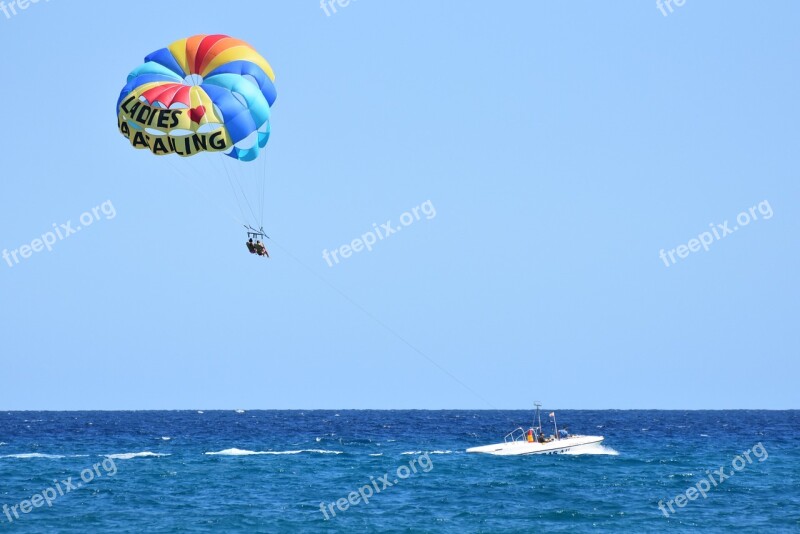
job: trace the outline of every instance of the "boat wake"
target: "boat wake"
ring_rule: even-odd
[[[618,456],[619,452],[612,448],[605,446],[600,443],[593,443],[595,444],[584,445],[577,449],[564,452],[565,455],[603,455]]]

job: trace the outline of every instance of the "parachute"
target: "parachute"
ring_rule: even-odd
[[[146,149],[156,156],[178,155],[186,158],[205,153],[221,153],[239,162],[252,162],[259,158],[270,137],[270,110],[276,98],[273,70],[267,61],[246,42],[224,35],[196,35],[175,42],[146,56],[143,63],[130,73],[117,101],[116,111],[119,131],[135,149]],[[248,230],[263,233],[251,224],[245,224]],[[251,206],[241,185],[242,198]],[[240,196],[230,181],[238,202]],[[229,180],[233,180],[231,171],[226,168]]]

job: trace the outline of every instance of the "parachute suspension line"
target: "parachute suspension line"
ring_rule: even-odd
[[[259,222],[263,228],[264,216],[264,212],[266,201],[266,190],[267,170],[266,155],[262,155],[263,161],[263,173],[261,179],[261,211],[260,216],[261,218]]]
[[[258,196],[258,209],[259,217],[258,222],[260,226],[263,226],[264,197],[263,179],[259,171],[258,166],[260,166],[260,162],[254,162],[256,166],[255,169],[256,171],[254,179]]]
[[[227,180],[232,191],[238,208],[242,217],[242,224],[244,225],[247,220],[247,217],[244,210],[243,205],[235,188],[229,172],[223,160],[223,162],[219,164],[222,166],[222,172],[226,173]],[[208,158],[213,161],[215,157]]]
[[[222,160],[222,165],[231,185],[232,190],[233,190],[238,203],[240,194],[243,201],[240,204],[240,210],[245,214],[244,206],[247,206],[253,221],[256,218],[252,208],[236,171],[236,165],[232,170],[227,160],[228,156],[223,156],[226,158]],[[243,218],[249,223],[250,221],[246,214]],[[238,192],[237,193],[237,187],[238,185]]]
[[[254,202],[254,206],[256,214],[256,222],[259,227],[263,227],[263,209],[264,203],[262,182],[259,168],[261,163],[258,159],[248,163],[248,168],[251,172],[246,175],[243,181],[248,185],[251,186],[255,196]]]
[[[230,211],[229,207],[224,205],[217,199],[210,197],[207,192],[197,184],[197,177],[202,177],[202,173],[199,173],[187,158],[181,158],[181,164],[188,166],[190,169],[181,168],[181,166],[171,161],[165,155],[165,159],[170,166],[174,169],[176,173],[197,191],[214,204],[218,205],[226,212],[230,215],[233,220],[238,221],[240,220],[234,213]]]
[[[247,206],[253,218],[253,222],[256,223],[257,217],[248,198],[242,185],[241,181],[237,175],[237,173],[234,169],[233,176],[233,180],[235,181],[239,188]],[[229,169],[227,161],[223,164],[226,166],[226,171]]]
[[[244,188],[242,185],[242,180],[237,177],[235,177],[238,186],[241,191],[246,203],[255,223],[256,223],[258,219],[252,206],[249,200],[246,195]]]
[[[215,201],[210,198],[208,194],[196,185],[194,181],[189,178],[181,169],[168,159],[170,156],[162,156],[173,169],[177,175],[184,179],[188,183],[196,190],[213,203],[218,204],[230,215],[233,220],[240,224],[244,224],[244,221],[241,220],[231,212],[228,208],[223,206],[218,200]]]
[[[203,154],[202,156],[197,155],[198,161],[202,158],[208,158],[199,165],[202,167],[214,167],[210,173],[208,169],[202,170],[196,170],[195,173],[198,176],[202,176],[204,179],[209,180],[213,183],[217,182],[216,177],[221,174],[217,169],[217,165],[213,163],[215,158],[209,154]],[[242,225],[247,218],[239,203],[239,199],[234,196],[236,200],[236,206],[239,210],[241,216]],[[225,205],[228,209],[229,212],[231,208],[230,203],[226,202]],[[188,162],[195,161],[190,158],[184,158]]]
[[[232,191],[243,220],[246,220],[247,218],[244,211],[242,202],[240,200],[237,192],[229,175],[226,170],[226,174],[228,174],[227,179]]]
[[[242,192],[242,196],[244,197],[253,216],[254,222],[259,228],[263,227],[264,219],[266,187],[266,160],[263,154],[260,155],[261,161],[256,160],[242,165],[233,165],[232,170],[234,179]],[[251,192],[256,197],[251,199],[243,191]],[[258,166],[262,166],[263,172],[263,177],[259,169]]]

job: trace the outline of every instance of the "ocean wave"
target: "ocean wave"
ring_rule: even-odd
[[[28,459],[40,458],[47,459],[61,459],[65,457],[62,455],[56,455],[37,453],[26,453],[24,454],[16,454],[6,455],[0,456],[0,458]]]
[[[258,451],[244,450],[235,448],[214,452],[205,452],[204,455],[235,456],[266,455],[292,455],[304,453],[327,454],[341,454],[341,451],[335,451],[319,449],[288,450],[286,451]]]
[[[165,436],[164,436],[163,435],[160,439],[164,441],[169,441],[173,438]]]
[[[378,457],[383,456],[383,453],[372,453],[368,455],[374,457]]]
[[[0,458],[28,459],[34,459],[38,458],[45,459],[52,459],[75,458],[89,457],[91,455],[85,454],[59,455],[54,454],[32,453],[25,453],[21,454],[16,454],[0,456]]]
[[[4,456],[0,456],[0,458],[15,458],[19,460],[26,460],[30,458],[46,458],[49,460],[57,460],[64,457],[59,454],[43,454],[36,452],[30,452],[25,454],[7,454]]]
[[[595,443],[579,447],[577,450],[571,450],[563,453],[567,455],[603,455],[618,456],[619,452],[612,448],[598,443]]]
[[[221,451],[213,452],[206,452],[203,454],[208,455],[234,456],[243,456],[264,454],[266,453],[262,452],[237,449],[236,447],[231,449],[226,449]]]
[[[436,450],[432,451],[406,451],[401,453],[401,455],[411,455],[434,454],[452,454],[452,450]]]
[[[123,453],[117,454],[105,455],[106,458],[124,460],[128,460],[136,458],[154,457],[158,457],[169,456],[169,454],[154,453],[149,451],[142,451],[144,452],[128,453]]]

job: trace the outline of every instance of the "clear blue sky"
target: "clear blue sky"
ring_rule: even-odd
[[[665,18],[652,1],[598,2],[394,2],[359,0],[327,17],[316,1],[80,2],[41,1],[8,18],[0,12],[1,102],[0,249],[13,250],[109,199],[117,213],[12,267],[0,259],[1,409],[342,408],[528,408],[538,399],[555,408],[799,408],[797,378],[800,373],[799,293],[800,119],[800,4],[792,0],[736,3],[689,0]],[[223,175],[207,165],[191,185],[163,160],[133,149],[117,131],[114,104],[127,75],[147,53],[197,33],[227,33],[252,43],[274,66],[278,91],[268,152],[266,220],[273,258],[263,261],[246,253],[244,233],[225,206],[236,207]],[[437,213],[330,268],[321,256],[429,199]],[[658,256],[705,232],[766,199],[772,212],[703,249],[668,266]],[[403,342],[398,335],[448,371],[449,376]]]

